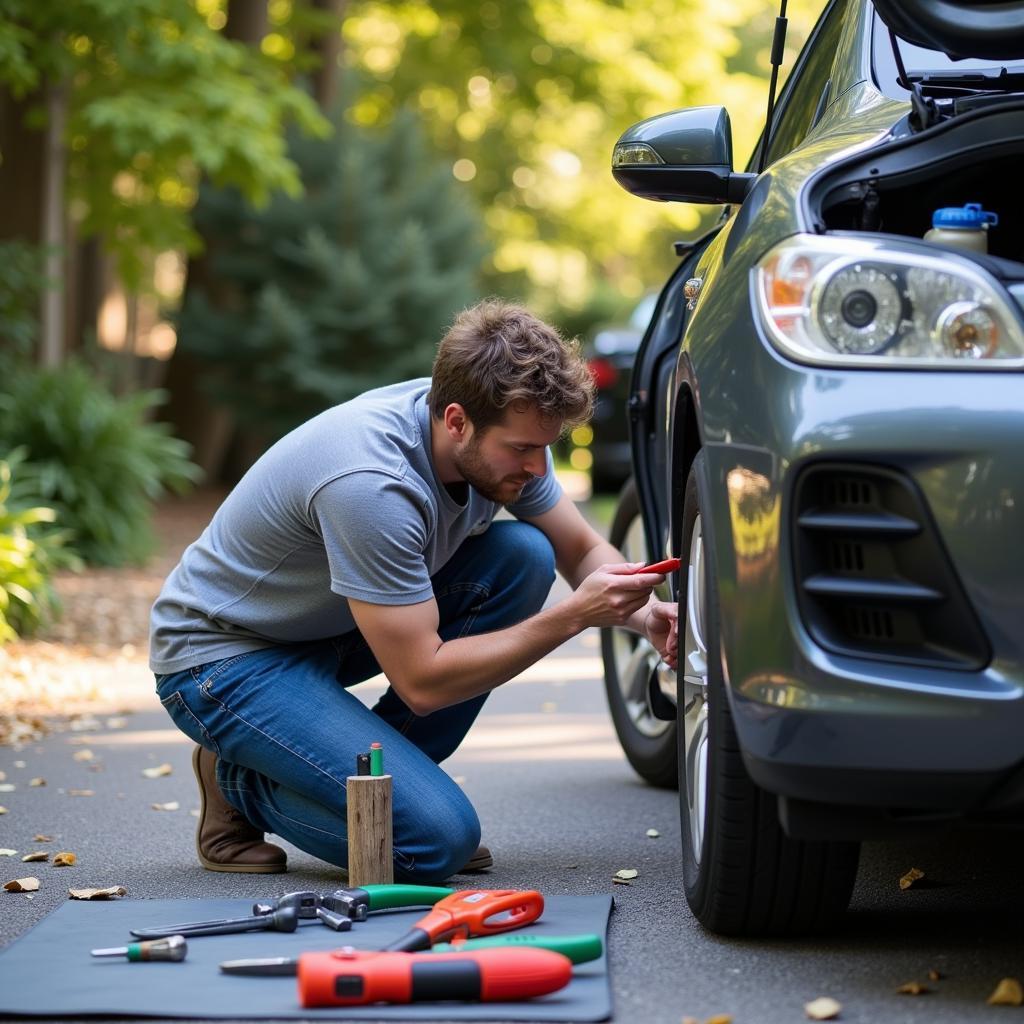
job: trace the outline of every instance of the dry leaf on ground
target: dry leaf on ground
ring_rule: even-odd
[[[174,769],[170,763],[164,763],[158,766],[143,769],[142,773],[145,777],[153,779],[170,775]]]
[[[181,805],[176,800],[164,803],[155,803],[151,804],[151,809],[159,811],[177,811]]]
[[[6,891],[16,893],[37,891],[40,886],[39,878],[28,877],[17,879],[7,882],[3,887]]]
[[[1017,978],[1003,978],[986,1001],[990,1005],[1002,1005],[1019,1006],[1024,1005],[1024,990]]]
[[[895,991],[899,994],[917,996],[931,993],[931,989],[916,981],[911,981],[899,986]]]
[[[93,752],[87,748],[74,753],[73,760],[81,762],[93,760],[94,756]]]
[[[69,789],[66,794],[73,797],[91,797],[95,795],[94,791],[90,789]]]
[[[9,813],[7,808],[2,806],[0,806],[0,815]]]
[[[16,788],[14,784],[10,783],[4,783],[0,785],[0,792],[13,792]]]
[[[69,896],[73,899],[84,900],[103,900],[126,895],[127,891],[125,887],[121,886],[114,886],[105,888],[94,888],[72,889],[68,890]]]
[[[805,1014],[809,1019],[819,1021],[831,1020],[837,1018],[842,1008],[840,1003],[829,997],[820,997],[804,1005]]]
[[[924,872],[916,868],[911,868],[905,875],[900,878],[899,883],[900,890],[906,890],[912,887],[916,882],[925,877]]]
[[[17,851],[13,849],[8,849],[0,849],[0,856],[12,856],[16,855]]]
[[[44,851],[37,851],[25,855],[21,858],[22,862],[44,862],[49,860],[49,853]]]
[[[52,836],[44,834],[36,834],[33,838],[33,842],[50,842],[54,839]]]
[[[34,777],[29,782],[29,787],[43,787],[47,785],[46,779],[41,777]]]
[[[76,863],[76,856],[73,852],[63,851],[54,855],[53,864],[55,867],[72,866]]]
[[[930,969],[928,972],[928,977],[930,981],[936,982],[943,979],[944,975],[940,972],[934,969]]]
[[[115,730],[124,728],[128,723],[128,718],[121,716],[116,716],[114,717],[107,718],[105,724],[107,729]]]
[[[657,829],[649,828],[645,833],[648,838],[656,838],[660,837],[660,833]]]
[[[731,1014],[716,1014],[706,1020],[705,1024],[732,1024],[733,1018]]]
[[[638,877],[639,871],[636,869],[621,869],[616,872],[613,880],[620,881],[626,881],[634,879]]]

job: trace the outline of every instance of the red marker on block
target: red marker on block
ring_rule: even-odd
[[[681,565],[681,559],[677,558],[671,558],[658,562],[649,564],[633,570],[629,570],[627,574],[639,574],[652,573],[665,574],[677,571]]]

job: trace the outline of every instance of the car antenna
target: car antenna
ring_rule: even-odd
[[[759,155],[758,166],[758,174],[764,170],[770,139],[779,69],[783,60],[788,21],[786,17],[787,0],[781,0],[780,12],[776,19],[770,59],[772,67],[769,88],[766,124],[762,137],[762,143]]]
[[[910,119],[911,127],[920,130],[927,129],[938,120],[936,109],[933,101],[924,96],[919,83],[909,79],[903,62],[898,40],[893,30],[889,28],[889,36],[898,73],[898,83],[910,92],[912,108]]]

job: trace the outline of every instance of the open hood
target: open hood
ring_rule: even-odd
[[[901,38],[915,45],[941,51],[954,58],[974,58],[996,60],[1024,59],[1024,0],[1003,0],[999,2],[972,2],[968,0],[873,0],[876,11],[885,24]]]

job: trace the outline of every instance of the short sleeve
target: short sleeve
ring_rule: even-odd
[[[361,470],[335,479],[318,490],[309,504],[312,523],[323,539],[330,569],[331,590],[339,595],[377,604],[412,604],[431,598],[433,591],[424,555],[432,521],[431,510],[422,492],[404,478],[373,470]]]
[[[508,511],[519,518],[530,518],[538,516],[548,511],[555,506],[563,493],[562,488],[555,474],[553,460],[550,449],[546,449],[546,470],[543,476],[534,478],[524,488],[519,499],[508,507]]]

